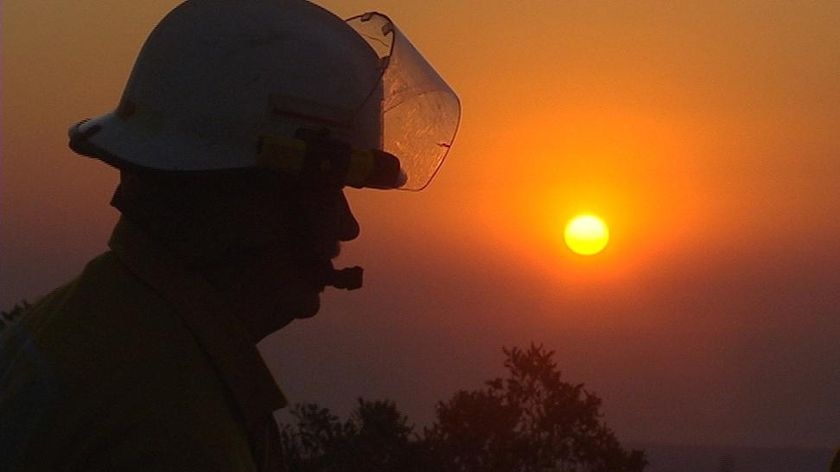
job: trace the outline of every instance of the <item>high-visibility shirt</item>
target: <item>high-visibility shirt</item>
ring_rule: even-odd
[[[286,403],[245,329],[200,277],[171,263],[135,229],[121,222],[112,241],[112,249],[89,263],[79,277],[35,303],[20,320],[5,327],[0,336],[0,470],[75,471],[263,471],[277,460],[276,428],[271,413]]]

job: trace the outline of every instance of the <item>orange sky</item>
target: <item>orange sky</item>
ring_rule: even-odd
[[[269,359],[293,398],[350,404],[355,395],[391,396],[418,417],[429,417],[434,401],[498,373],[501,346],[537,340],[558,351],[560,365],[576,381],[586,382],[604,398],[608,419],[625,436],[640,440],[828,445],[840,435],[838,322],[840,242],[840,138],[840,2],[721,2],[464,1],[317,1],[344,18],[368,9],[387,12],[461,96],[463,115],[459,136],[438,178],[422,193],[353,191],[350,198],[363,228],[360,240],[347,246],[345,261],[367,266],[367,288],[360,294],[329,294],[323,314],[282,331],[266,347]],[[113,108],[147,31],[177,2],[58,1],[5,0],[2,5],[2,174],[0,178],[0,301],[3,307],[46,291],[77,273],[88,258],[101,250],[116,213],[106,205],[117,177],[113,170],[66,150],[66,128],[76,121]],[[561,225],[579,210],[600,213],[612,226],[613,242],[601,256],[586,259],[569,254],[561,244]]]

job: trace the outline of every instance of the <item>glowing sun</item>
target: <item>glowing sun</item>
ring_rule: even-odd
[[[575,216],[567,223],[564,233],[564,240],[569,249],[578,254],[583,255],[593,255],[599,253],[605,248],[609,241],[609,228],[603,220],[595,215],[587,214]]]

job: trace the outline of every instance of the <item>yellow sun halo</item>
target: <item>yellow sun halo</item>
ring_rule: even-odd
[[[564,240],[569,249],[578,254],[583,255],[593,255],[602,251],[606,246],[609,240],[609,228],[603,220],[595,215],[587,214],[575,216],[567,223],[564,233]]]

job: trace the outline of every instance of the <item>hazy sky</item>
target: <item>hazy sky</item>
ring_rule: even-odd
[[[622,439],[692,443],[835,446],[840,431],[840,113],[840,2],[701,1],[691,2],[501,1],[318,1],[344,18],[369,9],[388,13],[460,95],[464,111],[459,136],[438,178],[423,193],[358,191],[349,193],[363,236],[346,246],[342,262],[366,266],[366,288],[358,293],[328,293],[321,314],[274,335],[261,347],[292,401],[316,401],[345,412],[358,396],[395,399],[414,420],[428,421],[436,401],[501,373],[501,347],[539,342],[554,350],[567,380],[584,383],[604,399],[606,418]],[[176,1],[129,2],[78,0],[2,1],[2,167],[0,201],[0,306],[37,297],[78,273],[89,258],[102,251],[117,213],[107,205],[117,172],[65,149],[68,125],[114,108],[142,40]],[[580,211],[598,212],[612,226],[613,242],[603,254],[590,258],[575,257],[563,247],[560,233],[567,218]]]

